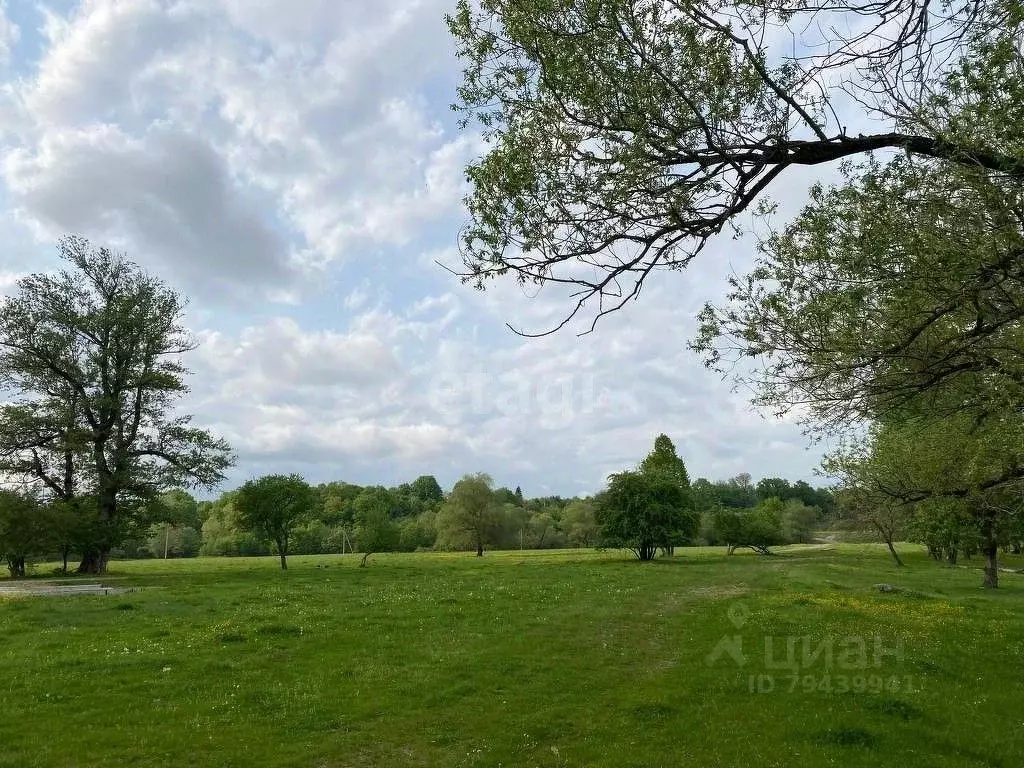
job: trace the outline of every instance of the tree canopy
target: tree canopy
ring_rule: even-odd
[[[832,430],[863,420],[926,414],[939,416],[964,412],[979,420],[1013,411],[1024,401],[1024,184],[994,178],[969,170],[898,158],[884,164],[874,162],[847,169],[845,182],[828,189],[814,187],[809,204],[794,222],[762,244],[760,259],[750,275],[734,278],[726,304],[706,307],[696,348],[705,354],[710,365],[735,371],[757,391],[759,403],[780,412],[803,407],[810,422]],[[744,359],[755,362],[751,370],[734,364]]]
[[[690,488],[689,476],[684,462],[677,454],[675,446],[670,438],[666,434],[661,434],[656,437],[652,451],[645,457],[638,467],[638,471],[646,475],[664,477],[688,493]]]
[[[366,489],[354,499],[355,519],[355,531],[357,543],[363,555],[360,565],[364,567],[368,558],[373,553],[390,550],[398,543],[399,531],[393,520],[392,511],[392,499],[387,489],[380,487]]]
[[[719,232],[740,227],[740,214],[767,210],[769,188],[795,166],[817,165],[887,148],[1020,181],[1024,176],[1024,132],[1020,128],[1022,50],[1018,44],[1024,14],[1015,0],[971,0],[938,8],[922,0],[744,3],[727,0],[461,0],[448,21],[465,72],[454,108],[485,133],[488,152],[468,167],[470,221],[461,237],[466,278],[481,286],[488,278],[510,274],[522,281],[565,283],[575,298],[565,321],[591,305],[595,321],[635,297],[651,272],[685,267]]]

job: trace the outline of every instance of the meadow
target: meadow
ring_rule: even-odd
[[[1004,766],[1020,766],[1024,748],[1024,689],[1019,678],[1024,649],[1024,575],[1005,573],[999,591],[982,591],[979,562],[948,569],[929,560],[915,547],[904,548],[908,567],[897,571],[882,548],[871,545],[783,547],[775,558],[695,548],[642,565],[617,552],[586,551],[376,555],[361,569],[358,556],[295,557],[283,573],[274,558],[116,562],[105,582],[140,590],[116,596],[0,599],[0,766],[645,766]]]

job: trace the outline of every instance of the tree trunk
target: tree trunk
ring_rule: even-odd
[[[981,550],[985,560],[983,587],[993,589],[998,587],[998,544],[994,520],[987,518],[982,525],[982,541]]]
[[[477,545],[476,552],[476,556],[478,557],[482,557],[484,552],[482,542],[478,542]]]
[[[891,537],[886,537],[886,543],[889,550],[896,563],[897,567],[903,567],[904,565],[900,557],[894,547],[894,545]]]
[[[70,553],[69,549],[65,547],[61,550],[62,558],[62,574],[67,576],[68,572],[68,561]]]
[[[281,568],[283,570],[287,570],[287,554],[286,549],[279,547],[279,553]]]
[[[109,556],[109,552],[99,547],[87,547],[83,552],[83,556],[77,571],[81,574],[88,574],[101,575],[106,573],[108,560]]]
[[[117,512],[117,497],[108,472],[106,478],[101,471],[99,492],[96,499],[97,503],[98,525],[93,543],[84,548],[81,562],[77,573],[99,575],[106,574],[110,550],[113,545],[112,539]],[[105,466],[106,460],[100,447],[96,447],[97,464]]]
[[[368,557],[373,553],[371,552],[367,552],[365,553],[364,553],[360,562],[360,566],[358,567],[365,567]]]
[[[958,548],[952,547],[947,550],[946,558],[949,565],[956,566],[958,559]]]
[[[15,558],[8,558],[8,567],[11,578],[25,577],[26,575],[25,557]]]

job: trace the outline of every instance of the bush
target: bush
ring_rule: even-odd
[[[783,542],[782,519],[785,507],[781,501],[776,498],[769,498],[751,509],[741,509],[720,507],[712,511],[709,517],[708,538],[716,543],[726,545],[730,555],[738,548],[747,547],[763,554],[770,554],[769,547]]]

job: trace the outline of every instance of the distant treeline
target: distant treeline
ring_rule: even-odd
[[[359,509],[384,502],[398,531],[390,550],[405,551],[472,549],[469,542],[437,520],[446,495],[434,477],[429,475],[393,487],[365,486],[339,481],[314,486],[315,506],[312,515],[292,532],[290,554],[331,554],[364,550],[357,536]],[[183,491],[176,490],[162,496],[152,516],[168,518],[130,536],[111,554],[120,558],[219,556],[252,556],[273,554],[274,546],[240,524],[236,489],[223,493],[216,501],[196,501]],[[597,509],[598,497],[524,496],[520,488],[493,488],[496,520],[489,537],[489,549],[548,549],[597,546],[601,543]],[[690,485],[693,507],[703,515],[696,544],[724,544],[716,530],[711,512],[717,509],[752,509],[773,497],[783,503],[778,541],[809,541],[813,530],[831,517],[835,502],[829,490],[779,478],[765,478],[755,483],[747,473],[728,480],[714,482],[700,477]]]

